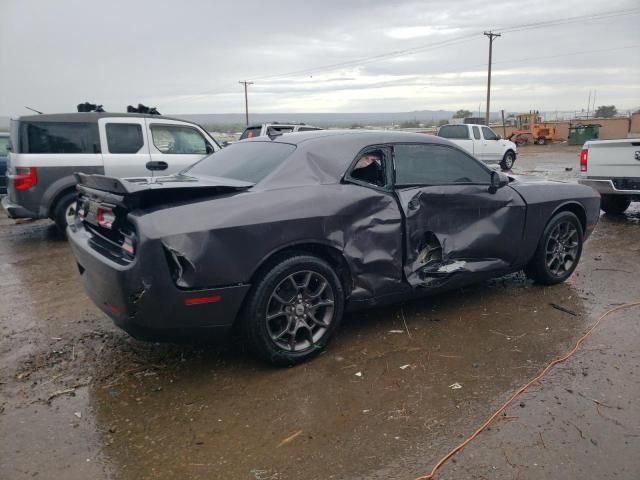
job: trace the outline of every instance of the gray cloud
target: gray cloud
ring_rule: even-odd
[[[634,0],[587,1],[538,1],[536,9],[523,15],[520,1],[417,1],[391,2],[374,0],[305,2],[287,0],[269,4],[252,0],[239,3],[192,0],[180,3],[165,1],[0,0],[0,114],[25,114],[24,104],[49,112],[73,110],[75,104],[86,100],[102,103],[112,112],[139,102],[158,106],[163,113],[195,113],[240,112],[244,107],[240,79],[255,80],[250,99],[252,111],[396,111],[426,109],[476,108],[484,99],[487,41],[480,33],[486,29],[637,7]],[[598,102],[629,108],[640,105],[639,14],[508,33],[495,41],[493,107],[510,110],[582,108],[590,89],[598,90]],[[295,76],[264,77],[329,65],[470,35],[477,35],[462,42],[409,55]]]

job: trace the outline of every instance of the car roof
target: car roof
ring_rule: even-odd
[[[340,137],[341,140],[350,140],[355,144],[371,144],[396,143],[400,142],[407,143],[429,143],[444,144],[451,145],[448,141],[434,135],[419,133],[389,130],[341,129],[328,130],[318,130],[288,133],[274,137],[272,142],[279,142],[293,144],[297,145],[319,139],[328,139],[332,137]],[[243,140],[243,142],[262,141],[269,141],[264,139],[266,137],[260,137],[256,138]]]
[[[318,130],[284,134],[269,140],[267,136],[243,140],[231,146],[257,142],[296,145],[296,150],[289,158],[260,183],[260,187],[266,189],[315,184],[339,183],[358,153],[367,147],[395,143],[412,143],[445,145],[458,149],[450,140],[433,135],[387,130]]]
[[[42,114],[23,116],[19,117],[17,121],[24,122],[57,122],[80,123],[97,123],[100,118],[143,118],[162,119],[178,121],[196,125],[195,123],[187,120],[167,116],[147,114],[120,112],[75,112],[71,113]]]
[[[304,127],[321,128],[316,126],[302,122],[266,122],[262,123],[250,124],[245,127],[245,129],[262,128],[263,126],[286,127]]]

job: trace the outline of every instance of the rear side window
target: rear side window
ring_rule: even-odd
[[[490,174],[481,164],[467,155],[454,148],[440,145],[414,145],[394,145],[394,152],[396,179],[396,185],[400,186],[417,185],[479,184],[489,184]]]
[[[445,138],[454,139],[469,139],[469,134],[467,125],[445,125],[440,128],[438,132],[438,136]]]
[[[242,134],[239,139],[240,140],[257,137],[258,136],[260,136],[261,131],[261,127],[259,126],[257,127],[252,127],[246,128],[244,132]]]
[[[4,156],[8,155],[9,151],[9,137],[0,136],[0,156]],[[0,172],[3,173],[5,172]]]
[[[20,152],[25,153],[56,154],[75,154],[100,153],[100,147],[97,124],[93,123],[38,122],[27,122],[21,124],[20,139]]]
[[[241,142],[230,145],[203,159],[184,172],[188,175],[197,175],[227,178],[255,183],[260,181],[273,171],[293,153],[295,146],[290,144],[266,142]]]
[[[313,131],[322,130],[321,128],[311,127],[301,127],[297,130],[300,132],[307,131]]]
[[[162,153],[167,154],[198,154],[203,155],[207,153],[207,144],[205,139],[195,128],[167,125],[152,125],[151,128],[154,146]]]
[[[112,123],[106,125],[106,134],[109,153],[120,154],[130,154],[137,153],[142,147],[144,143],[141,125],[137,124],[132,124]]]

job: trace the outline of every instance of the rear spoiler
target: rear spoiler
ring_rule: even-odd
[[[136,178],[122,179],[96,174],[89,174],[76,173],[75,176],[77,180],[79,189],[87,188],[119,195],[130,195],[143,192],[160,191],[215,191],[215,192],[246,189],[255,185],[254,183],[231,179],[215,177],[194,177],[181,174],[149,178]]]

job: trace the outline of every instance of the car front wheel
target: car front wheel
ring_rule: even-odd
[[[581,255],[583,242],[583,232],[581,224],[575,214],[565,211],[557,214],[548,222],[533,257],[525,269],[525,273],[537,283],[547,285],[551,285],[563,282],[571,275],[576,268]]]
[[[289,366],[305,361],[319,354],[326,346],[339,326],[344,311],[344,292],[338,276],[330,265],[318,257],[300,254],[291,256],[282,260],[267,270],[255,285],[243,312],[242,329],[249,349],[258,357],[278,366]]]
[[[514,164],[515,160],[515,153],[510,150],[505,153],[501,162],[500,161],[500,166],[503,171],[507,171],[511,170]]]

